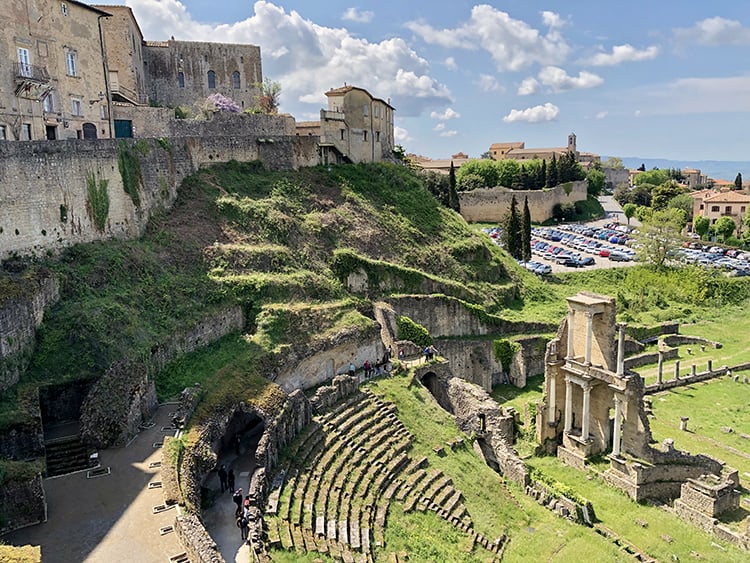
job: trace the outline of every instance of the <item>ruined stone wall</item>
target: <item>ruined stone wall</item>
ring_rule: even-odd
[[[28,480],[18,481],[6,481],[0,489],[0,535],[7,532],[43,522],[47,521],[47,508],[41,475],[40,473]]]
[[[334,378],[330,385],[325,385],[318,388],[310,401],[313,410],[319,413],[329,409],[343,401],[354,394],[358,391],[358,378],[345,375],[339,375]]]
[[[80,427],[81,436],[84,441],[99,448],[114,446],[124,446],[138,431],[140,426],[150,419],[157,405],[156,393],[153,380],[149,378],[147,364],[122,360],[113,363],[103,376],[96,381],[81,406]]]
[[[553,209],[556,204],[573,203],[587,199],[587,184],[585,180],[561,185],[549,190],[536,190],[530,191],[495,188],[478,189],[467,192],[459,192],[460,212],[466,221],[473,222],[497,222],[509,211],[512,197],[515,196],[517,204],[522,210],[524,198],[528,198],[528,204],[532,222],[541,223],[551,218]]]
[[[687,344],[705,345],[719,350],[722,346],[721,343],[697,336],[683,335],[674,334],[665,336],[659,339],[668,346],[675,347]]]
[[[29,389],[19,390],[18,399],[26,413],[25,421],[14,423],[0,431],[0,458],[12,460],[21,460],[36,459],[45,456],[44,436],[38,388],[34,387]]]
[[[442,296],[419,295],[388,299],[387,303],[395,310],[398,316],[405,316],[422,325],[428,330],[433,338],[464,336],[476,336],[492,334],[502,335],[513,334],[535,334],[555,331],[558,325],[549,323],[519,322],[498,319],[490,325],[485,323],[475,314],[466,308],[458,299]]]
[[[181,514],[175,518],[174,528],[187,555],[189,560],[194,563],[224,563],[224,560],[215,541],[211,537],[206,530],[198,516],[194,514]]]
[[[56,303],[59,298],[59,281],[56,276],[46,271],[31,279],[23,280],[23,294],[17,297],[8,298],[0,300],[0,392],[17,383],[21,373],[27,368],[34,345],[36,330],[42,321],[46,308]]]
[[[658,362],[659,352],[646,352],[629,357],[624,359],[624,366],[626,370]],[[679,358],[679,348],[669,348],[662,351],[663,360],[671,360]]]

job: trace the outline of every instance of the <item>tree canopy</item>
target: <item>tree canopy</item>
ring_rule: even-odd
[[[667,170],[653,169],[655,170],[645,171],[635,176],[634,183],[637,187],[646,184],[650,184],[656,186],[663,184],[669,179],[669,174]]]
[[[643,217],[638,240],[640,245],[638,250],[641,260],[658,268],[662,268],[667,265],[668,261],[672,256],[671,252],[679,246],[679,240],[680,232],[685,225],[686,219],[684,212],[678,208],[653,211],[648,217]]]

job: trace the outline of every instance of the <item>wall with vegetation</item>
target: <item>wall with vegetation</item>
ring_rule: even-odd
[[[22,372],[26,369],[34,345],[36,330],[43,320],[45,309],[59,300],[59,283],[56,277],[46,272],[41,272],[32,279],[24,279],[5,287],[0,288],[5,298],[0,297],[0,391],[8,388],[17,382]]]
[[[40,472],[30,476],[19,475],[5,481],[0,490],[0,534],[46,521],[47,517],[47,509],[44,491]],[[6,561],[0,555],[0,560]]]
[[[181,181],[202,166],[233,160],[242,161],[260,160],[270,169],[287,169],[318,164],[318,138],[291,135],[288,116],[236,116],[229,121],[225,115],[210,121],[169,120],[163,128],[169,136],[123,140],[107,139],[0,143],[0,208],[4,209],[0,221],[0,260],[14,254],[41,254],[78,243],[115,238],[135,238],[141,235],[153,213],[172,207]]]
[[[500,188],[477,189],[472,191],[459,193],[460,211],[465,220],[469,222],[498,222],[502,216],[509,211],[512,198],[515,195],[519,211],[523,209],[524,198],[528,196],[528,203],[532,221],[536,223],[544,222],[552,217],[553,208],[556,204],[571,203],[587,200],[587,181],[582,181],[565,183],[549,190],[537,190],[529,191]]]

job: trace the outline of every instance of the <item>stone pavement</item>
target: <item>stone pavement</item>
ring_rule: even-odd
[[[161,488],[149,488],[149,483],[159,481],[160,468],[149,465],[161,461],[161,448],[153,446],[169,432],[160,429],[171,425],[168,413],[174,409],[174,405],[161,405],[155,414],[153,427],[143,430],[127,447],[100,451],[101,468],[110,468],[110,474],[88,479],[86,471],[44,480],[48,510],[48,522],[3,535],[3,541],[13,545],[40,545],[44,563],[66,563],[165,562],[184,551],[175,533],[160,534],[160,528],[173,525],[179,506],[157,514],[152,513],[154,507],[163,504]]]

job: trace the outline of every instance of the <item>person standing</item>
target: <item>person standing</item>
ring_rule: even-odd
[[[242,490],[240,487],[233,495],[232,499],[236,506],[235,516],[238,517],[242,514],[242,505],[243,499]]]
[[[218,470],[218,475],[220,482],[220,492],[223,494],[226,490],[230,490],[234,487],[230,485],[229,486],[227,481],[228,475],[226,468],[223,463]]]
[[[241,535],[241,540],[246,541],[248,537],[249,527],[249,522],[247,516],[243,513],[237,518],[236,525],[240,529]]]
[[[227,477],[228,490],[234,490],[235,484],[235,477],[234,470],[230,468]]]

